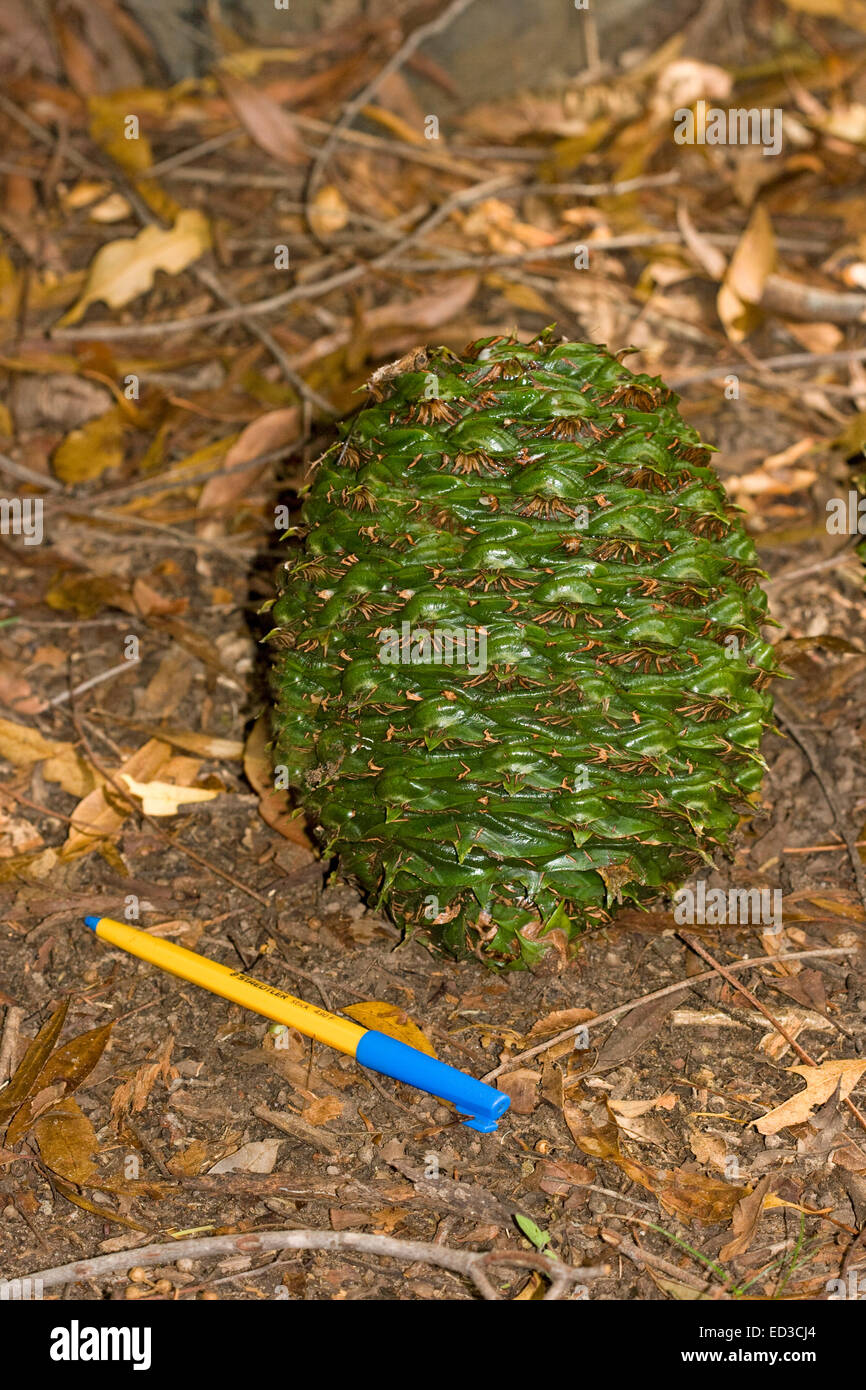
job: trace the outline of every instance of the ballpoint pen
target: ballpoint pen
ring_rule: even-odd
[[[83,921],[101,939],[190,982],[279,1023],[283,1023],[355,1059],[364,1066],[453,1103],[468,1127],[485,1133],[494,1131],[510,1104],[510,1097],[490,1086],[398,1040],[292,996],[280,988],[132,926],[107,917],[86,916]]]

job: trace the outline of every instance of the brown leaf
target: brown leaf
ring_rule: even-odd
[[[62,1030],[70,1002],[66,999],[51,1015],[28,1048],[9,1084],[0,1094],[0,1125],[11,1116],[25,1101],[37,1082]]]
[[[336,1096],[314,1097],[302,1109],[302,1118],[308,1123],[314,1126],[320,1126],[340,1117],[344,1110],[344,1103]]]
[[[161,1077],[166,1087],[179,1073],[171,1066],[170,1059],[174,1043],[174,1036],[169,1034],[155,1058],[145,1063],[137,1069],[134,1075],[115,1090],[111,1101],[110,1112],[114,1120],[125,1112],[136,1113],[143,1109],[157,1080]]]
[[[270,729],[269,718],[265,713],[256,722],[248,737],[244,750],[243,760],[246,777],[260,798],[258,810],[263,820],[286,839],[309,850],[314,848],[305,831],[303,817],[291,806],[287,791],[277,789],[274,784],[274,765],[269,749]]]
[[[90,1030],[70,1040],[50,1056],[39,1074],[40,1090],[61,1082],[60,1098],[71,1095],[93,1070],[100,1058],[108,1042],[113,1024],[109,1023],[101,1027]],[[17,1142],[30,1126],[35,1115],[37,1096],[33,1096],[22,1105],[10,1123],[5,1140],[11,1145]]]
[[[71,814],[73,824],[62,851],[62,858],[69,858],[94,849],[102,838],[108,838],[117,833],[127,818],[134,813],[132,804],[127,803],[114,786],[100,785],[77,805]],[[157,739],[151,739],[124,761],[119,771],[138,781],[152,780],[158,772],[163,771],[173,754],[169,745]]]
[[[730,1260],[744,1253],[749,1247],[756,1234],[765,1196],[784,1179],[784,1174],[776,1172],[768,1174],[760,1180],[754,1190],[740,1200],[734,1210],[732,1221],[733,1238],[719,1251],[720,1259],[725,1261]]]
[[[275,1166],[282,1140],[276,1139],[248,1142],[231,1154],[221,1159],[208,1170],[211,1174],[235,1172],[262,1173],[271,1173]]]
[[[769,216],[763,204],[758,203],[754,210],[733,255],[717,297],[717,310],[729,338],[736,343],[744,340],[758,321],[759,316],[755,308],[760,302],[765,282],[775,266],[775,241]]]
[[[291,167],[306,164],[309,158],[292,116],[264,92],[241,80],[226,70],[222,70],[219,75],[220,83],[235,114],[253,141],[268,155]]]
[[[809,1119],[814,1108],[828,1100],[838,1086],[840,1099],[844,1100],[854,1088],[866,1068],[866,1059],[828,1060],[817,1066],[800,1065],[787,1069],[805,1078],[806,1085],[805,1090],[799,1092],[752,1123],[761,1134],[775,1134],[787,1126],[802,1123]]]
[[[527,1115],[533,1112],[539,1102],[539,1085],[541,1074],[530,1069],[522,1068],[501,1075],[497,1080],[497,1088],[511,1097],[511,1111],[516,1114]]]
[[[300,432],[300,412],[293,406],[270,411],[260,416],[245,427],[226,453],[224,467],[228,469],[283,447],[287,449],[298,439]],[[199,509],[211,511],[230,506],[246,495],[268,464],[252,464],[249,469],[240,468],[237,472],[222,474],[205,481],[198,503]],[[209,521],[202,531],[214,526]]]
[[[603,1045],[592,1068],[593,1074],[618,1066],[638,1051],[657,1034],[667,1016],[674,1008],[680,999],[677,993],[636,1007],[616,1026]]]
[[[309,223],[316,236],[323,240],[334,235],[344,227],[348,219],[349,209],[338,188],[332,184],[327,184],[318,190],[309,209]]]
[[[432,1057],[437,1055],[431,1043],[421,1029],[400,1007],[385,1001],[363,1001],[343,1009],[342,1012],[365,1027],[384,1033]]]
[[[587,1166],[564,1160],[547,1160],[540,1165],[537,1180],[538,1189],[551,1195],[566,1196],[574,1185],[582,1186],[592,1183],[595,1178],[595,1171]]]
[[[750,1189],[682,1170],[658,1170],[632,1159],[620,1151],[617,1128],[612,1124],[597,1129],[577,1104],[566,1103],[563,1111],[566,1122],[579,1148],[592,1157],[613,1162],[630,1178],[655,1195],[664,1210],[688,1222],[695,1220],[715,1224],[730,1220],[734,1207]]]
[[[670,1145],[675,1137],[660,1117],[646,1113],[652,1108],[653,1102],[621,1101],[608,1100],[608,1109],[619,1131],[627,1137],[642,1143],[663,1146]]]
[[[74,1099],[69,1097],[35,1122],[34,1131],[43,1161],[53,1172],[75,1184],[86,1184],[97,1174],[98,1170],[92,1156],[98,1149],[98,1141],[92,1124],[82,1113]]]

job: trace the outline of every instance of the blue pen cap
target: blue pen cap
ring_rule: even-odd
[[[400,1041],[375,1030],[368,1030],[359,1041],[355,1059],[362,1065],[414,1086],[444,1100],[452,1102],[460,1113],[467,1116],[467,1127],[483,1132],[495,1132],[497,1123],[510,1106],[510,1098],[492,1087]]]

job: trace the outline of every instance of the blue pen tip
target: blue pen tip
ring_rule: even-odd
[[[360,1038],[356,1052],[356,1060],[362,1065],[408,1083],[433,1095],[452,1102],[468,1127],[486,1133],[495,1131],[497,1122],[510,1107],[510,1099],[508,1095],[389,1036],[371,1029]]]
[[[101,919],[99,916],[88,915],[83,919],[86,926],[92,930],[95,930]]]

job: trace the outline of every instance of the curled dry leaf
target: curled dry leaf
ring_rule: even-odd
[[[273,1171],[282,1141],[277,1139],[267,1139],[262,1141],[252,1141],[243,1145],[233,1153],[221,1159],[207,1171],[212,1174],[236,1172],[259,1173],[269,1173]]]
[[[775,265],[775,241],[769,216],[763,204],[758,203],[755,208],[731,259],[717,297],[717,311],[728,336],[734,342],[742,342],[758,322],[758,310],[765,284]]]
[[[298,439],[301,427],[299,410],[294,406],[267,412],[250,423],[239,435],[227,452],[224,467],[228,469],[252,460],[283,446],[287,448]],[[209,479],[203,487],[198,503],[199,509],[211,511],[231,504],[244,497],[268,464],[251,464],[250,469],[241,469]]]
[[[60,1047],[48,1058],[38,1077],[38,1091],[32,1093],[13,1117],[6,1134],[6,1143],[13,1145],[21,1139],[33,1121],[38,1110],[45,1110],[46,1091],[58,1085],[60,1090],[50,1101],[50,1105],[69,1096],[90,1075],[100,1058],[108,1042],[113,1024],[109,1023],[75,1037]],[[41,1096],[42,1102],[37,1106],[37,1101]]]
[[[92,1156],[100,1147],[93,1127],[71,1096],[35,1121],[34,1131],[43,1162],[56,1175],[78,1185],[89,1183],[99,1172]]]
[[[143,812],[148,815],[157,816],[173,816],[181,805],[204,802],[214,799],[218,794],[216,790],[196,787],[182,786],[160,781],[155,781],[144,783],[138,782],[127,773],[120,773],[119,778],[128,788],[132,795],[141,799]]]
[[[537,1106],[540,1097],[539,1092],[540,1073],[527,1068],[519,1068],[505,1074],[497,1078],[497,1088],[511,1098],[511,1113],[523,1115],[531,1114]]]
[[[286,839],[308,850],[312,850],[312,844],[305,832],[303,817],[292,807],[286,790],[277,788],[274,784],[274,767],[269,745],[270,731],[268,716],[263,714],[255,723],[248,737],[243,753],[244,773],[259,797],[259,813],[264,821]]]

